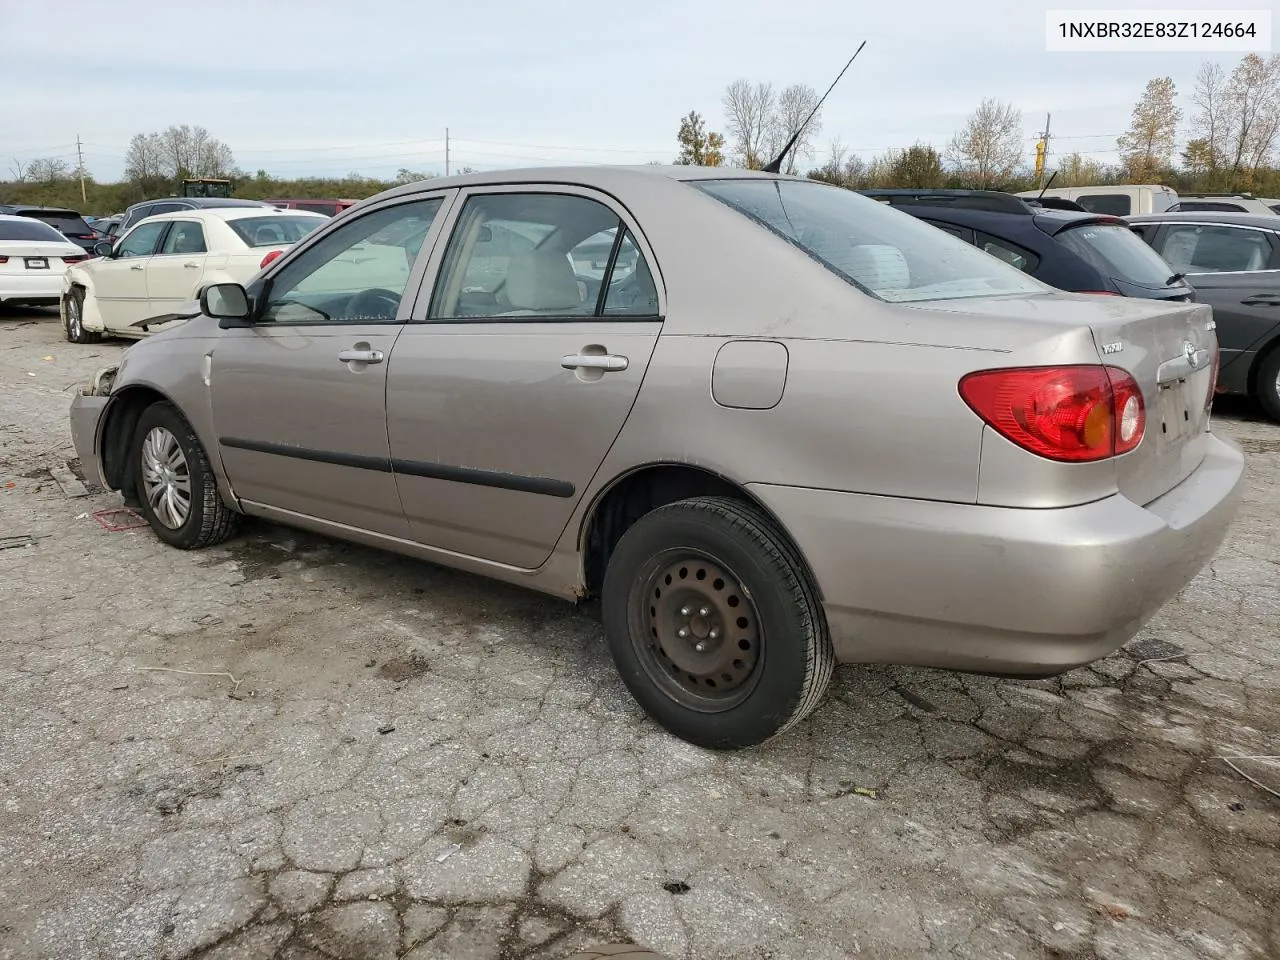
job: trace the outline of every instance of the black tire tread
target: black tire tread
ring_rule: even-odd
[[[762,743],[775,739],[807,717],[822,701],[834,673],[835,657],[826,619],[818,599],[818,592],[806,565],[789,539],[766,514],[750,502],[732,497],[706,496],[681,500],[655,508],[636,523],[659,518],[668,513],[702,513],[708,522],[722,531],[727,527],[759,545],[780,575],[778,580],[801,617],[801,627],[812,639],[805,665],[800,697],[789,715]]]
[[[1264,411],[1272,420],[1280,422],[1280,392],[1277,392],[1277,377],[1280,373],[1280,342],[1271,348],[1258,367],[1256,386],[1257,398]]]
[[[85,296],[84,291],[81,287],[73,287],[69,297],[78,301],[81,321],[80,326],[80,333],[77,337],[72,336],[69,320],[64,320],[63,324],[65,337],[68,342],[79,344],[96,344],[103,341],[103,333],[85,330],[83,324],[83,308]],[[64,303],[64,314],[69,317],[69,311]]]
[[[188,467],[193,479],[198,469],[200,474],[201,502],[200,516],[201,524],[197,534],[183,537],[181,542],[165,541],[180,549],[192,550],[217,545],[231,538],[238,530],[243,518],[222,500],[208,457],[197,435],[188,422],[174,406],[165,401],[157,401],[146,408],[139,418],[137,431],[133,445],[133,456],[137,456],[143,432],[155,424],[151,422],[158,414],[170,416],[174,423],[160,425],[178,428],[175,434],[182,443],[188,460]],[[145,504],[145,494],[142,489],[141,471],[137,470],[136,477],[138,500]]]

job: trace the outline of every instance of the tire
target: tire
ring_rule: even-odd
[[[101,342],[104,336],[99,332],[86,330],[83,325],[83,308],[85,296],[84,290],[75,286],[63,301],[64,323],[64,333],[68,342],[80,344],[92,344]]]
[[[130,452],[135,484],[135,494],[144,516],[158,537],[172,546],[187,550],[203,548],[223,542],[235,534],[241,518],[221,498],[206,452],[192,428],[170,403],[159,401],[146,408],[139,418]],[[165,479],[172,479],[175,485],[168,497],[164,492]],[[186,488],[185,510],[180,509],[184,483]],[[161,464],[169,470],[167,476],[153,468]],[[150,494],[158,490],[159,494],[153,499]]]
[[[1272,347],[1259,366],[1255,384],[1257,398],[1265,413],[1274,421],[1280,422],[1280,343]]]
[[[602,590],[602,613],[606,642],[622,679],[640,706],[671,734],[696,745],[721,751],[753,747],[782,733],[808,715],[822,699],[834,670],[834,652],[816,590],[797,552],[775,525],[754,506],[731,498],[705,497],[665,504],[642,517],[623,534],[609,560]]]

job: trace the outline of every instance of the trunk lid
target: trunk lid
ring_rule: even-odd
[[[0,273],[24,273],[28,271],[27,258],[45,260],[47,265],[41,269],[59,272],[66,269],[62,257],[84,256],[84,251],[67,241],[28,241],[17,240],[0,242],[0,257],[7,258],[7,262],[0,263]]]
[[[1147,419],[1144,438],[1136,450],[1115,459],[1119,492],[1143,506],[1177,486],[1199,466],[1206,452],[1215,362],[1218,348],[1216,332],[1208,305],[1171,304],[1146,299],[1147,311],[1117,310],[1108,320],[1106,312],[1092,317],[1090,325],[1100,358],[1105,364],[1126,370],[1137,382],[1144,398]]]

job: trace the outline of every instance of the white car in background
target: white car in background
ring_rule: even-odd
[[[88,256],[82,248],[68,239],[52,226],[30,217],[0,214],[0,303],[57,304],[64,291],[64,279],[70,265],[87,260]]]
[[[141,338],[164,316],[197,299],[201,288],[210,284],[231,282],[246,284],[268,263],[330,218],[318,213],[260,207],[230,207],[186,210],[157,215],[138,222],[114,243],[102,240],[95,249],[96,257],[69,269],[60,289],[62,322],[67,339],[74,343],[94,343],[106,335]]]

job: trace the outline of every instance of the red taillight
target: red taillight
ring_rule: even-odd
[[[0,256],[0,265],[8,263],[9,257],[7,256]]]
[[[65,264],[72,264],[85,261],[90,258],[86,255],[80,255],[76,256],[65,256],[61,258]]]
[[[1145,432],[1145,404],[1139,386],[1127,372],[1119,368],[1096,365],[1073,365],[986,370],[970,374],[961,379],[958,390],[967,404],[987,423],[1013,443],[1045,458],[1066,462],[1093,462],[1129,452],[1138,446]]]
[[[278,249],[269,252],[265,255],[260,264],[260,269],[265,268],[282,254],[283,250]]]

